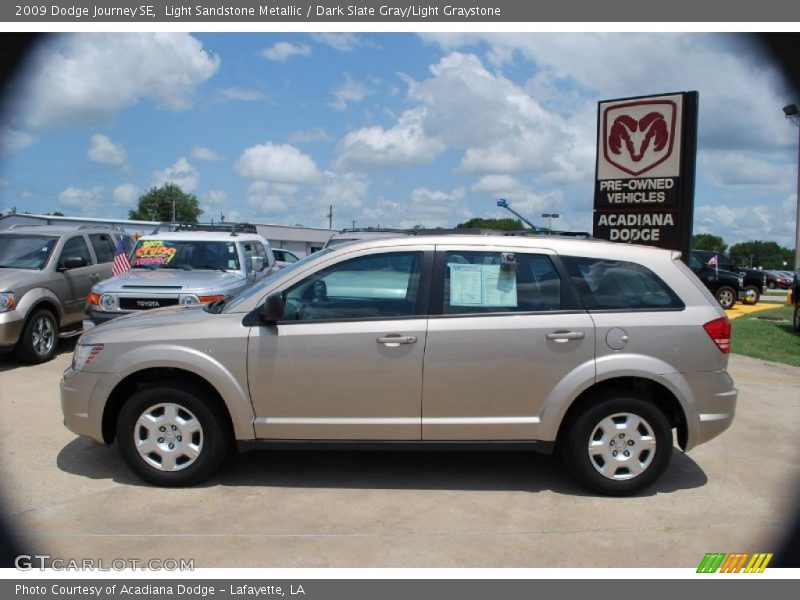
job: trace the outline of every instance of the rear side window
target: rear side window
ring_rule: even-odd
[[[561,280],[548,255],[468,251],[448,251],[445,258],[446,262],[444,286],[443,314],[456,314],[553,311],[561,309]]]
[[[634,262],[608,260],[593,258],[563,256],[562,260],[587,310],[671,310],[684,308],[683,302],[666,283],[648,268]]]
[[[102,263],[113,262],[115,250],[114,243],[110,235],[104,233],[102,234],[90,234],[89,238],[94,250],[98,263]]]

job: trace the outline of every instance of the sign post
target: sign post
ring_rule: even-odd
[[[643,244],[681,251],[685,262],[689,261],[693,216],[696,151],[698,92],[682,92],[661,95],[602,101],[598,104],[598,137],[593,225],[593,237],[618,242]]]

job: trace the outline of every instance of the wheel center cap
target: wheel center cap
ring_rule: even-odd
[[[172,431],[167,431],[164,435],[166,442],[170,443],[174,442],[176,438],[176,434]]]

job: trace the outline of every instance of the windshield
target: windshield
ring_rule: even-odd
[[[239,270],[239,259],[235,243],[220,241],[190,240],[142,240],[138,241],[133,251],[131,263],[132,268],[161,269],[206,270]]]
[[[279,278],[281,278],[308,263],[333,251],[329,249],[323,249],[315,253],[306,256],[267,277],[254,286],[243,291],[225,304],[224,312],[231,312],[238,306],[252,297],[257,296],[261,293],[263,289],[270,285]]]
[[[0,268],[10,268],[36,270],[44,268],[57,241],[56,237],[36,235],[1,235],[0,240]]]

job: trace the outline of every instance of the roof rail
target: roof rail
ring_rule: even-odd
[[[339,233],[373,232],[382,233],[399,233],[413,235],[419,230],[409,229],[392,228],[370,227],[366,227],[364,228],[350,228],[342,229]]]
[[[86,225],[81,225],[75,228],[80,230],[93,229],[102,229],[123,232],[124,230],[122,227],[114,225],[108,224],[84,224]]]
[[[40,223],[16,223],[7,227],[6,229],[14,229],[32,227],[38,227],[45,226],[44,224]]]
[[[171,232],[182,231],[193,231],[224,232],[229,231],[231,236],[235,236],[239,233],[257,233],[257,229],[255,225],[245,222],[241,223],[231,222],[209,223],[185,222],[163,222],[158,224],[152,232],[152,234],[157,234],[162,230],[166,230]]]

